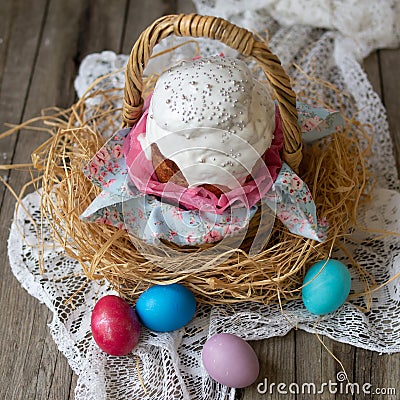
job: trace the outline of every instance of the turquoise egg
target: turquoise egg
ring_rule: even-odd
[[[320,261],[313,265],[307,273],[303,282],[302,295],[302,299],[305,306],[311,313],[318,315],[322,315],[330,313],[338,309],[345,301],[349,294],[351,286],[351,278],[349,270],[342,262],[332,259]]]
[[[160,332],[167,332],[179,329],[191,321],[195,313],[196,307],[196,302],[194,296],[191,291],[184,286],[179,284],[172,284],[168,285],[156,285],[151,287],[141,294],[138,299],[135,306],[137,314],[141,323],[150,330]]]

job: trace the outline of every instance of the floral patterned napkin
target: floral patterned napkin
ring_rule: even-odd
[[[247,229],[249,222],[259,207],[268,206],[291,232],[318,241],[325,241],[328,222],[317,218],[315,205],[308,187],[288,165],[284,163],[276,179],[268,193],[262,198],[260,203],[249,208],[243,207],[231,207],[218,214],[197,210],[186,210],[162,200],[152,195],[145,194],[139,191],[130,179],[123,152],[124,141],[131,129],[123,129],[116,132],[96,154],[84,169],[85,176],[102,191],[80,217],[89,222],[108,224],[125,230],[149,244],[159,245],[161,238],[179,245],[195,245],[216,242],[224,238],[242,233]],[[340,113],[299,103],[297,107],[304,141],[308,143],[338,131],[344,122]]]

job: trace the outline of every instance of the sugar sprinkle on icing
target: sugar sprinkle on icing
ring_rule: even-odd
[[[268,87],[255,80],[246,64],[238,59],[217,56],[182,62],[162,74],[158,80],[150,104],[145,136],[140,141],[147,157],[152,157],[148,147],[153,143],[157,144],[162,154],[176,163],[187,181],[190,187],[206,183],[226,186],[232,189],[242,185],[259,158],[268,149],[271,144],[275,127],[275,106]]]

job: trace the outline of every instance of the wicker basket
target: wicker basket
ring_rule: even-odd
[[[202,37],[217,40],[246,56],[254,59],[261,66],[273,89],[278,103],[281,116],[283,133],[285,138],[283,154],[284,159],[293,170],[297,171],[302,157],[302,141],[296,107],[296,96],[291,87],[290,79],[283,68],[277,56],[270,51],[264,42],[257,40],[252,33],[221,18],[210,16],[202,16],[194,14],[186,15],[182,14],[165,16],[157,20],[142,33],[132,49],[126,69],[126,80],[124,93],[123,116],[124,125],[131,127],[137,122],[141,115],[143,103],[142,92],[143,84],[142,75],[154,48],[161,40],[171,35],[181,36]]]
[[[328,256],[337,239],[346,233],[355,221],[355,209],[365,187],[364,155],[359,149],[357,135],[352,127],[345,132],[317,145],[307,156],[307,167],[302,163],[303,178],[310,186],[320,216],[328,218],[330,225],[327,242],[321,243],[291,234],[280,222],[276,222],[267,246],[255,254],[248,254],[249,244],[257,233],[259,221],[256,217],[251,220],[247,235],[240,248],[232,248],[225,251],[222,263],[220,256],[203,251],[211,245],[188,248],[171,248],[176,251],[169,255],[151,254],[151,249],[138,239],[130,237],[127,232],[108,226],[83,222],[78,218],[96,194],[91,183],[84,177],[81,170],[62,172],[58,166],[65,164],[64,157],[74,165],[81,166],[84,159],[86,163],[98,148],[101,135],[92,129],[79,128],[79,146],[71,146],[77,133],[71,132],[70,127],[80,123],[76,118],[68,122],[66,129],[54,137],[48,148],[44,147],[35,158],[44,160],[42,165],[52,162],[54,172],[61,180],[44,174],[42,210],[46,211],[48,220],[54,227],[54,232],[63,232],[57,239],[64,246],[66,253],[80,262],[89,279],[105,279],[124,297],[133,299],[153,284],[181,283],[190,288],[200,302],[217,304],[247,301],[274,302],[297,297],[307,268],[311,264]],[[283,158],[293,170],[298,171],[302,160],[302,142],[296,107],[296,96],[291,87],[290,79],[282,67],[279,60],[268,48],[265,43],[256,38],[248,31],[220,18],[192,14],[188,15],[168,15],[157,20],[142,33],[133,48],[127,65],[123,110],[123,126],[132,126],[141,116],[143,102],[142,93],[144,89],[143,72],[155,45],[170,35],[200,37],[205,37],[218,40],[243,54],[254,59],[261,67],[273,88],[280,112],[284,137]],[[194,260],[203,266],[200,272],[186,267]],[[347,191],[343,190],[342,179],[353,182]],[[347,169],[342,168],[343,159],[347,159],[353,164]],[[177,265],[177,268],[164,268],[162,264]],[[70,234],[72,240],[65,241],[65,232]],[[347,170],[354,174],[344,176]],[[76,110],[70,113],[75,118]],[[65,139],[70,134],[70,140]]]

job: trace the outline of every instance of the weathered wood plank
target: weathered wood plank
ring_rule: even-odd
[[[324,337],[323,342],[332,354],[328,352],[323,345],[321,348],[321,367],[321,383],[328,385],[330,381],[337,384],[331,393],[328,386],[316,388],[323,391],[323,399],[348,400],[352,394],[344,389],[348,381],[342,377],[344,372],[350,382],[354,382],[353,373],[355,367],[354,362],[355,347]],[[341,363],[343,367],[335,360],[332,353]],[[304,399],[309,399],[304,394]],[[309,364],[311,369],[313,364]]]
[[[368,78],[377,94],[381,97],[382,95],[381,80],[380,73],[381,73],[380,69],[378,52],[372,52],[363,62],[363,68],[368,76]]]
[[[25,106],[20,108],[24,113],[22,118],[27,119],[32,116],[38,115],[41,109],[50,105],[66,105],[71,102],[74,97],[72,89],[72,79],[75,74],[75,66],[73,60],[76,53],[76,36],[78,32],[80,6],[81,2],[75,0],[67,3],[58,1],[51,2],[46,11],[40,45],[36,60],[32,64],[34,68],[34,72],[30,80],[30,90]],[[18,320],[22,315],[27,320],[18,338],[19,351],[13,355],[15,368],[4,398],[21,399],[45,399],[49,397],[54,375],[58,353],[55,345],[50,338],[47,326],[48,310],[33,298],[28,298],[24,308],[21,312],[13,315],[11,320],[14,327],[18,324]],[[43,141],[43,135],[21,132],[16,148],[14,162],[19,163],[27,162],[33,149]],[[61,381],[56,391],[60,396],[64,386],[68,395],[71,378],[71,371],[65,359],[60,357],[59,369],[63,372],[59,374]],[[10,310],[21,307],[21,297],[27,296],[13,279],[11,289],[14,293],[8,300]],[[9,220],[12,215],[14,200],[11,195],[7,192],[1,211],[2,220]],[[29,174],[12,171],[10,175],[10,182],[17,191],[29,178]],[[18,104],[10,103],[17,109]],[[7,332],[11,338],[13,332]],[[2,249],[3,255],[7,251]],[[9,269],[6,274],[10,274]]]
[[[357,349],[355,363],[356,361],[356,368],[354,376],[354,382],[358,384],[359,390],[365,400],[385,399],[392,400],[399,399],[400,388],[398,383],[400,379],[398,379],[400,368],[400,356],[398,353],[391,355],[381,355],[375,352],[368,351],[363,349]],[[363,387],[369,391],[369,393],[363,393]],[[385,394],[382,390],[386,391],[386,396]],[[379,397],[379,390],[381,395]]]
[[[300,331],[296,332],[296,382],[300,392],[297,396],[298,400],[306,400],[310,398],[310,395],[322,391],[321,397],[325,399],[349,399],[345,395],[332,393],[327,386],[330,382],[336,382],[337,373],[343,369],[319,341],[316,335]],[[355,348],[332,340],[324,336],[320,336],[326,346],[342,363],[351,381],[352,377]]]
[[[1,18],[5,21],[3,27],[6,31],[4,35],[3,48],[1,54],[2,76],[0,96],[0,122],[19,123],[22,119],[26,99],[30,86],[31,77],[41,34],[41,28],[46,11],[46,0],[27,1],[23,4],[9,0],[1,2]],[[0,323],[2,327],[0,331],[0,373],[0,398],[9,399],[13,398],[12,392],[16,386],[14,377],[19,371],[23,363],[26,345],[33,327],[36,306],[46,316],[46,308],[42,306],[37,306],[37,302],[21,289],[11,272],[7,262],[0,270],[0,301],[2,305],[2,311],[0,315]],[[14,152],[16,136],[0,141],[0,154],[2,154],[2,162],[6,163],[11,162]],[[1,229],[0,234],[0,254],[6,259],[6,250],[8,234],[8,229]],[[1,214],[3,226],[9,226],[12,214],[11,208]],[[5,187],[0,186],[1,205],[4,204]],[[7,177],[9,173],[2,173],[2,177]],[[25,29],[20,28],[25,25]],[[27,19],[30,23],[26,24]]]
[[[73,81],[76,74],[76,60],[86,53],[101,50],[100,45],[119,51],[122,36],[125,7],[125,0],[120,3],[123,7],[119,17],[105,23],[107,13],[104,8],[107,2],[103,1],[93,4],[88,1],[73,0],[68,2],[53,0],[46,11],[46,2],[43,2],[42,16],[32,14],[32,9],[37,10],[40,2],[36,1],[32,5],[25,3],[22,10],[17,10],[15,23],[19,23],[19,29],[15,29],[10,38],[11,53],[5,69],[8,86],[2,90],[0,96],[6,97],[7,107],[1,110],[1,121],[21,122],[21,115],[24,120],[39,113],[42,108],[55,105],[64,106],[70,105],[74,98]],[[8,315],[2,314],[9,325],[1,332],[1,349],[18,348],[18,352],[1,351],[1,376],[7,380],[0,390],[5,392],[0,398],[25,399],[66,399],[70,398],[72,373],[64,356],[59,353],[49,334],[46,322],[49,315],[46,307],[41,305],[21,288],[8,267],[1,271],[1,286],[2,302],[6,307]],[[43,141],[43,136],[22,131],[16,149],[14,162],[29,162],[31,151]],[[0,213],[2,221],[10,222],[15,200],[7,193]],[[28,174],[11,172],[10,182],[17,191],[24,182],[28,180]],[[6,255],[6,240],[9,232],[3,230],[0,252]],[[36,41],[42,35],[38,53],[32,41],[38,31]],[[26,104],[22,88],[29,85],[30,89]],[[80,28],[90,14],[88,28],[83,32]],[[25,20],[31,20],[32,29],[21,30],[20,26],[27,26]],[[103,33],[99,41],[93,40],[98,32]],[[27,43],[26,55],[21,49],[23,42]],[[29,51],[32,47],[33,56],[29,60]],[[29,72],[34,66],[34,72],[32,78]],[[20,37],[23,31],[28,37]],[[11,118],[11,110],[17,117]],[[114,10],[115,2],[109,9]],[[22,95],[21,99],[14,94]],[[43,14],[47,16],[44,22]],[[20,323],[24,329],[19,328]],[[4,140],[1,145],[6,145]],[[33,23],[37,20],[37,26]]]
[[[51,380],[48,384],[47,388],[41,393],[37,393],[37,398],[45,398],[49,400],[68,400],[70,397],[72,383],[74,378],[72,377],[74,376],[63,354],[60,353],[56,347],[54,342],[49,337],[48,341],[52,343],[48,345],[48,350],[44,353],[45,355],[54,354],[56,358],[54,370],[51,376]],[[39,374],[39,380],[41,378]]]
[[[379,57],[381,70],[382,88],[382,98],[387,110],[389,125],[394,146],[394,152],[397,162],[397,170],[400,171],[400,120],[399,116],[400,104],[400,79],[398,78],[400,66],[400,48],[398,49],[385,49],[379,51]]]
[[[187,14],[194,13],[196,12],[196,8],[193,2],[189,0],[177,0],[176,12],[179,13],[183,13]]]
[[[130,1],[127,17],[125,32],[122,44],[122,54],[130,54],[132,48],[136,40],[142,31],[155,20],[164,15],[176,13],[176,6],[177,8],[176,0],[154,0],[150,1],[140,2],[134,1]]]
[[[300,385],[307,383],[321,384],[325,375],[325,371],[323,371],[322,362],[322,350],[321,345],[315,336],[300,330],[298,330],[295,337],[296,347],[296,375],[295,382]],[[298,394],[297,398],[302,400],[308,398],[304,395]]]
[[[78,66],[84,56],[96,52],[100,52],[106,50],[111,50],[119,54],[121,47],[122,39],[124,32],[125,16],[128,4],[128,0],[115,0],[111,1],[107,0],[86,1],[86,3],[81,18],[79,29],[78,53],[76,59]]]
[[[78,377],[75,373],[74,375],[73,373],[70,386],[70,393],[69,397],[66,398],[66,400],[74,400],[74,393],[77,383]]]
[[[49,316],[46,306],[38,305],[36,301],[31,307],[23,311],[25,313],[32,311],[32,326],[26,331],[29,335],[29,340],[21,344],[19,348],[22,352],[21,355],[14,355],[16,363],[19,364],[18,370],[14,372],[12,384],[10,388],[10,397],[5,398],[20,399],[47,399],[50,386],[53,379],[58,350],[56,346],[48,335],[46,320]],[[71,373],[65,361],[62,366],[63,372],[62,378],[64,383],[69,383]],[[63,385],[59,385],[61,390]]]
[[[5,129],[4,122],[20,123],[30,85],[30,80],[41,34],[41,28],[46,11],[46,0],[30,0],[23,3],[10,0],[3,0],[0,9],[2,21],[1,35],[4,35],[3,42],[0,47],[0,74],[1,78],[0,95],[0,133]],[[2,163],[10,163],[13,156],[16,139],[16,135],[0,141],[0,151]],[[4,193],[4,186],[0,185],[0,199]],[[2,177],[7,177],[9,173],[1,172]],[[27,19],[30,23],[26,24]]]
[[[279,383],[284,383],[288,385],[292,382],[295,382],[295,365],[296,361],[295,356],[295,332],[291,331],[285,337],[276,337],[265,340],[257,341],[251,343],[258,356],[260,367],[260,373],[256,383],[238,393],[238,397],[242,400],[294,400],[296,395],[290,394],[280,394],[276,386]]]
[[[7,53],[10,48],[9,41],[13,24],[14,16],[13,11],[15,7],[13,7],[13,2],[9,1],[2,1],[0,4],[0,15],[2,19],[2,23],[0,25],[0,89],[1,86],[4,68],[7,57]]]

